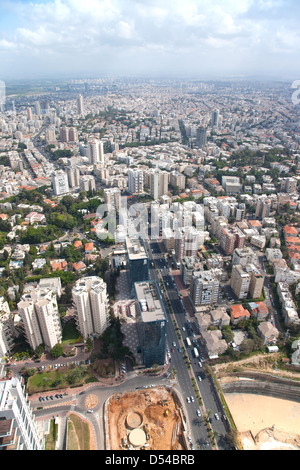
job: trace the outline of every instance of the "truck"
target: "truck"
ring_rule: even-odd
[[[197,348],[195,346],[193,350],[195,358],[198,358],[199,357],[199,353]]]
[[[191,346],[191,342],[189,338],[187,336],[186,340],[187,346],[191,347],[189,346]]]

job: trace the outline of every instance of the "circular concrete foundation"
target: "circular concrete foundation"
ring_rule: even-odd
[[[143,419],[141,414],[137,412],[132,412],[127,416],[126,421],[127,427],[130,429],[135,429],[141,426]]]
[[[129,436],[128,437],[130,443],[135,447],[140,447],[144,445],[146,441],[146,435],[144,431],[142,429],[138,428],[130,432]]]

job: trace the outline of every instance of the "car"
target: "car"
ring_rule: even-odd
[[[194,403],[194,397],[192,396],[190,398],[192,403],[193,401]]]
[[[185,327],[182,327],[182,331],[185,331]]]
[[[198,379],[201,383],[202,379],[200,375],[199,374]]]
[[[196,415],[200,417],[201,416],[201,412],[200,409],[197,409],[196,413],[198,414]]]
[[[174,347],[176,347],[176,342],[174,340],[172,343],[173,348]]]
[[[201,369],[202,366],[202,362],[200,361],[198,361],[198,364]]]
[[[171,351],[173,354],[175,352],[174,348],[172,348]]]
[[[78,394],[81,395],[85,394],[85,391],[83,391]]]
[[[180,353],[181,352],[181,348],[179,346],[178,348],[178,352]]]
[[[93,410],[87,410],[87,413],[93,413]]]
[[[190,398],[188,397],[186,399],[188,404],[189,402],[190,404]]]
[[[219,420],[220,419],[218,414],[216,412],[214,415],[216,420]]]
[[[39,399],[40,402],[43,401],[43,397],[40,396]]]

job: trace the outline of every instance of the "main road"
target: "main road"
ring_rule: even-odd
[[[184,399],[196,395],[191,380],[191,374],[188,370],[182,351],[182,342],[192,367],[192,374],[195,378],[202,397],[204,408],[210,416],[211,424],[212,428],[216,435],[217,446],[220,450],[230,449],[226,443],[225,436],[227,432],[228,423],[223,421],[225,414],[211,378],[204,373],[203,366],[199,367],[199,359],[196,359],[193,354],[193,347],[187,347],[186,338],[189,337],[194,341],[196,346],[196,337],[193,323],[190,319],[188,314],[180,297],[174,280],[170,272],[170,268],[156,241],[151,241],[145,240],[146,247],[150,262],[150,277],[160,285],[160,279],[162,279],[178,326],[180,331],[180,335],[182,340],[180,344],[164,293],[164,290],[160,288],[162,297],[166,310],[168,318],[167,333],[167,341],[169,349],[175,351],[171,353],[171,360],[173,365],[177,372],[178,386]],[[186,403],[186,408],[189,420],[193,443],[203,449],[210,449],[209,439],[203,419],[203,417],[198,417],[197,412],[199,406],[195,397],[195,402]],[[221,419],[215,419],[217,415]],[[197,378],[201,376],[201,381]],[[176,344],[175,348],[172,343]]]

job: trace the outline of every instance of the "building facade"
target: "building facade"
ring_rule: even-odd
[[[77,327],[85,341],[89,337],[101,335],[109,325],[109,305],[106,284],[101,277],[94,276],[88,276],[77,281],[72,290],[72,297],[76,310],[75,314]]]
[[[136,310],[136,321],[142,357],[143,362],[146,368],[152,367],[154,365],[164,365],[166,358],[166,325],[167,321],[166,314],[159,292],[159,290],[155,281],[148,281],[144,282],[135,282]]]

